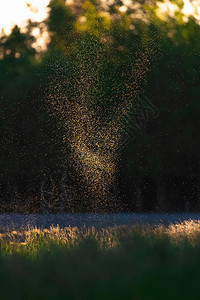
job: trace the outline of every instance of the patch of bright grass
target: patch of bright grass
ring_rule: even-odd
[[[5,231],[1,233],[0,240],[0,299],[99,299],[134,299],[139,300],[200,299],[200,221],[188,221],[176,225],[172,225],[168,227],[160,226],[152,228],[147,226],[118,227],[102,229],[88,228],[68,228],[52,227],[48,230],[41,230],[37,228],[33,228],[26,231]]]

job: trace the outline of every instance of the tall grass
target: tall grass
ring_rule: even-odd
[[[141,300],[190,299],[200,299],[200,221],[189,221],[167,227],[161,226],[154,227],[146,226],[118,227],[101,229],[89,228],[69,228],[52,227],[48,230],[44,229],[32,228],[26,231],[1,231],[0,242],[0,299],[132,299]]]

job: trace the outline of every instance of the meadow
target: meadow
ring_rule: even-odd
[[[0,299],[43,299],[130,299],[139,300],[200,299],[200,221],[189,220],[166,227],[161,225],[157,226],[139,225],[115,227],[110,227],[102,229],[69,227],[65,228],[55,227],[48,229],[30,228],[26,230],[12,231],[5,228],[0,228]]]

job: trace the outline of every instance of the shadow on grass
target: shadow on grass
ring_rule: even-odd
[[[93,228],[87,229],[53,227],[49,230],[32,229],[26,232],[18,232],[19,238],[17,232],[5,234],[1,238],[0,273],[0,299],[105,299],[133,299],[140,300],[199,299],[200,263],[200,223],[191,221],[165,228],[161,226],[155,228],[134,226],[130,227],[117,227],[98,230]]]

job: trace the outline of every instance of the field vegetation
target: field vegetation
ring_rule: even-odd
[[[135,225],[131,227],[127,226],[98,229],[85,227],[80,229],[75,227],[61,228],[59,226],[48,229],[31,228],[27,230],[11,231],[1,227],[0,246],[0,299],[135,299],[139,300],[190,299],[199,299],[200,259],[200,221],[190,221],[185,222],[165,227],[161,225],[152,227]]]

